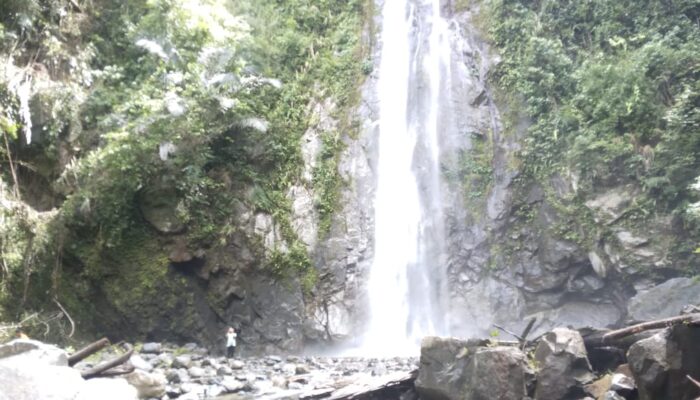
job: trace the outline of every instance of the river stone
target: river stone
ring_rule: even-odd
[[[153,366],[147,361],[139,355],[135,354],[130,357],[129,362],[137,369],[149,372],[153,370]]]
[[[246,384],[232,377],[226,377],[222,380],[221,384],[225,389],[227,393],[237,392],[242,390],[245,388]]]
[[[628,308],[630,318],[636,321],[645,321],[677,316],[685,305],[700,305],[700,280],[691,278],[674,278],[645,291],[639,293],[630,299]]]
[[[537,383],[535,393],[535,400],[553,400],[585,397],[586,393],[585,385],[593,381],[594,377],[591,370],[583,340],[579,332],[574,330],[563,328],[556,328],[541,339],[535,351],[535,359],[540,367],[537,376]]]
[[[627,354],[629,364],[639,391],[639,400],[667,399],[682,400],[691,400],[700,396],[700,389],[687,379],[687,376],[700,377],[700,329],[683,325],[677,325],[661,332],[649,338],[641,340],[632,345]]]
[[[172,365],[173,368],[183,368],[187,369],[188,368],[192,365],[192,357],[188,355],[181,355],[174,358]]]
[[[194,378],[198,378],[202,377],[206,375],[206,371],[202,368],[201,367],[193,366],[188,369],[188,373],[190,377]]]
[[[148,343],[144,343],[141,350],[141,353],[159,354],[162,350],[162,346],[161,343],[149,342]]]
[[[159,374],[152,374],[144,371],[136,370],[126,376],[127,382],[137,389],[139,398],[157,398],[161,397],[165,394],[166,378]]]

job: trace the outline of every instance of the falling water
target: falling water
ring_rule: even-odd
[[[446,22],[440,15],[439,0],[386,0],[383,11],[382,46],[378,86],[380,114],[379,127],[379,150],[375,207],[375,255],[369,279],[370,320],[362,349],[373,354],[397,355],[418,353],[420,337],[433,334],[444,334],[448,325],[446,301],[445,243],[439,172],[439,135],[443,121],[440,104],[444,101],[442,93],[448,78],[450,47]]]

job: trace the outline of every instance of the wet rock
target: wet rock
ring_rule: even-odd
[[[593,381],[594,376],[591,370],[583,340],[579,332],[564,328],[557,328],[543,336],[535,351],[535,359],[540,367],[537,376],[537,383],[535,393],[535,400],[553,400],[584,397],[587,393],[584,385]]]
[[[700,395],[700,389],[688,380],[687,376],[696,377],[700,376],[700,345],[700,329],[682,325],[678,325],[661,332],[649,338],[638,341],[630,347],[627,356],[639,393],[639,400],[665,399],[684,400],[694,399]]]
[[[630,318],[637,321],[645,321],[670,317],[678,315],[683,307],[687,305],[700,305],[700,281],[689,278],[673,278],[661,284],[639,293],[630,299],[628,308]]]

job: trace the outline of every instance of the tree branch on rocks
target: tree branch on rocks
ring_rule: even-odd
[[[603,333],[599,333],[585,337],[584,341],[587,347],[595,347],[615,345],[622,338],[642,332],[657,329],[665,328],[684,323],[695,325],[700,324],[700,313],[695,313],[646,322],[624,328]]]
[[[106,377],[111,377],[129,374],[135,370],[135,367],[132,365],[122,365],[124,366],[115,367],[101,373],[100,373],[99,377],[101,378]]]
[[[530,332],[536,321],[536,318],[532,318],[526,327],[520,335],[517,334],[497,324],[493,324],[494,327],[514,337],[518,340],[521,350],[525,348],[528,344],[527,337]],[[507,345],[513,345],[509,342],[507,342]]]
[[[69,366],[73,366],[82,360],[102,349],[110,344],[109,340],[107,338],[103,338],[99,340],[88,345],[77,351],[68,357],[68,362]]]
[[[112,368],[122,364],[129,360],[134,350],[132,346],[128,344],[124,345],[127,350],[127,352],[121,355],[110,360],[104,362],[90,369],[81,372],[82,377],[85,379],[89,379],[102,376],[104,372]]]

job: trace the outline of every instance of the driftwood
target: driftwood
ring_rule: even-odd
[[[497,324],[493,324],[494,327],[516,338],[518,342],[520,349],[523,350],[527,346],[528,342],[527,337],[532,329],[536,321],[536,318],[532,318],[526,327],[520,335],[517,334]],[[507,345],[513,345],[508,343]]]
[[[699,388],[700,388],[700,382],[694,379],[689,375],[686,375],[687,379],[689,379],[693,384]]]
[[[600,334],[600,333],[588,336],[584,340],[587,347],[597,347],[614,345],[619,342],[621,338],[651,330],[665,328],[684,323],[695,325],[700,324],[700,313],[694,313],[685,315],[646,322],[620,329],[610,331]]]
[[[381,398],[399,398],[399,395],[393,396],[390,393],[398,394],[413,389],[414,382],[418,374],[418,370],[414,370],[400,375],[396,374],[388,376],[386,380],[365,385],[353,385],[338,390],[332,393],[328,400],[357,400]],[[300,397],[300,399],[308,399],[305,397]]]
[[[135,367],[132,365],[121,365],[123,366],[114,367],[110,369],[99,374],[100,379],[101,378],[106,377],[111,377],[123,375],[128,374],[134,371]]]
[[[107,338],[103,338],[86,346],[74,353],[68,357],[68,365],[73,366],[82,360],[89,356],[106,347],[110,344],[109,340]]]
[[[106,371],[112,368],[122,364],[129,360],[134,350],[132,346],[128,344],[123,344],[127,350],[127,352],[119,356],[112,359],[99,364],[92,368],[81,372],[81,374],[84,379],[88,379],[92,378],[99,377]]]

